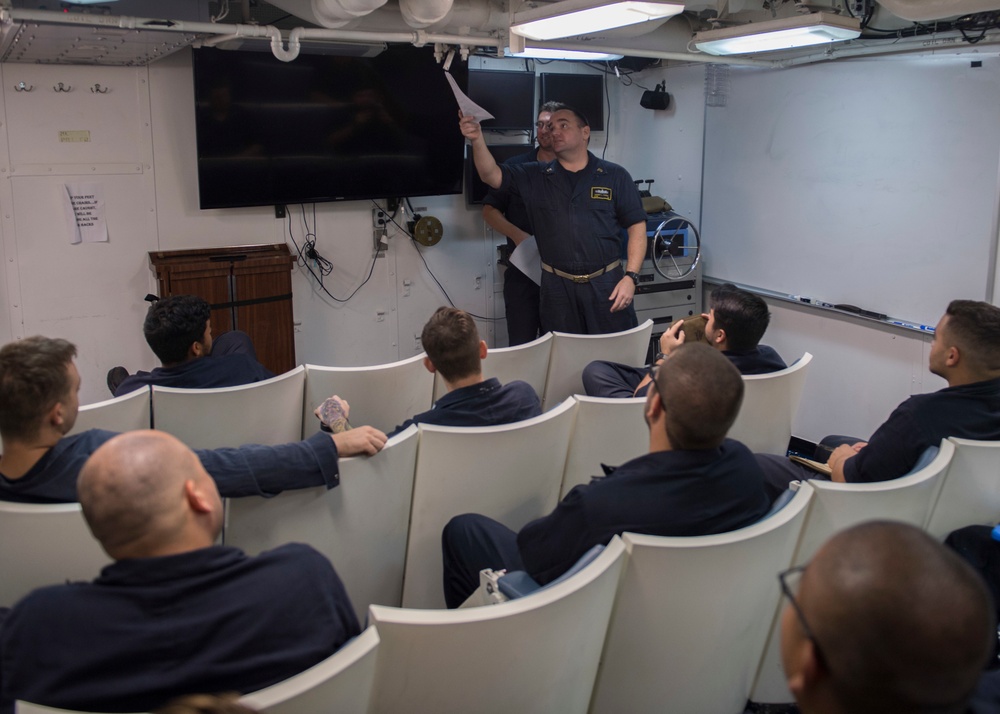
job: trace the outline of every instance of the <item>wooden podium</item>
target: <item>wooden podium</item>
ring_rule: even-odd
[[[215,336],[234,329],[244,330],[253,340],[259,362],[277,375],[296,367],[294,347],[291,272],[295,260],[285,244],[272,244],[203,249],[149,252],[150,265],[157,275],[160,297],[193,293],[210,303],[212,327]]]

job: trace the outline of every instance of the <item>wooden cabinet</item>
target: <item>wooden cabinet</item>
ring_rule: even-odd
[[[291,272],[295,260],[285,244],[273,244],[170,251],[149,252],[150,265],[157,275],[160,297],[184,294],[198,295],[208,301],[212,309],[211,317],[214,336],[236,329],[247,332],[253,341],[259,361],[276,375],[296,367],[294,347]]]

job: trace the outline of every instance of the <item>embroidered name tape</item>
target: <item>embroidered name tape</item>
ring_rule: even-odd
[[[612,191],[610,188],[600,187],[591,187],[591,198],[595,199],[612,201]]]

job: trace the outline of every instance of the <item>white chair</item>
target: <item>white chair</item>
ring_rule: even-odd
[[[101,569],[112,562],[91,533],[85,521],[79,504],[27,504],[0,502],[0,601],[0,606],[9,607],[29,592],[39,587],[74,581],[90,581],[97,577]]]
[[[369,710],[380,638],[374,626],[368,628],[324,661],[287,680],[241,697],[240,702],[250,707],[268,714],[367,714]]]
[[[943,440],[937,455],[927,466],[913,473],[894,480],[874,483],[837,483],[820,480],[809,480],[815,492],[805,525],[795,551],[792,566],[807,564],[822,544],[837,532],[866,521],[880,519],[900,521],[922,527],[927,519],[951,464],[956,448],[947,440]],[[782,671],[780,656],[780,619],[781,609],[780,605],[771,615],[772,619],[770,635],[751,698],[756,703],[785,703],[794,701]]]
[[[942,540],[952,531],[970,525],[996,525],[1000,520],[1000,442],[980,441],[951,437],[946,440],[954,446],[955,453],[935,504],[929,516],[925,529],[933,536]]]
[[[551,352],[553,333],[547,333],[533,341],[512,347],[490,349],[482,363],[483,374],[484,378],[497,377],[502,385],[515,380],[524,381],[531,385],[540,399],[544,393],[547,370]],[[435,402],[446,393],[445,384],[439,373],[434,373],[434,394],[433,398]]]
[[[606,360],[631,365],[640,365],[645,362],[653,326],[651,319],[634,328],[618,333],[587,335],[553,332],[553,339],[543,398],[543,409],[549,409],[570,396],[584,393],[582,378],[583,369],[593,360]]]
[[[312,412],[328,397],[336,393],[350,403],[350,422],[355,426],[370,425],[388,433],[414,415],[428,410],[432,405],[434,377],[423,365],[425,354],[421,354],[389,364],[360,367],[329,367],[306,364],[305,396],[302,413],[303,439],[320,430],[320,422]]]
[[[403,607],[443,608],[441,532],[451,517],[465,513],[478,513],[494,518],[515,531],[531,520],[551,512],[557,503],[576,403],[568,398],[563,404],[543,415],[512,424],[487,427],[450,427],[421,424],[419,449],[414,484],[403,594]]]
[[[307,543],[323,553],[333,564],[345,586],[359,620],[363,622],[369,604],[399,605],[401,601],[409,516],[418,442],[418,428],[414,425],[389,440],[382,451],[371,457],[358,456],[339,460],[340,485],[330,491],[323,487],[285,492],[273,498],[245,497],[228,500],[224,542],[253,554],[290,542]]]
[[[590,710],[591,714],[627,712],[634,714],[670,711],[687,714],[742,714],[764,648],[771,616],[781,596],[777,574],[789,566],[813,491],[806,485],[784,508],[768,518],[734,532],[696,537],[662,537],[626,533],[623,537],[630,554],[615,603]]]
[[[209,449],[254,444],[276,445],[300,440],[302,428],[302,405],[305,368],[301,365],[292,370],[264,381],[234,387],[203,389],[185,389],[153,386],[153,423],[155,428],[174,435],[192,449]]]
[[[798,408],[808,368],[813,356],[807,351],[801,359],[786,369],[763,375],[744,375],[745,394],[739,415],[729,431],[728,436],[743,443],[753,452],[786,455],[792,428],[792,423]]]
[[[101,429],[117,432],[123,432],[141,429],[149,429],[151,425],[151,396],[149,387],[144,387],[119,397],[86,405],[80,407],[73,429],[67,435],[77,434],[90,429]]]
[[[575,395],[574,399],[578,402],[562,484],[560,498],[564,498],[574,486],[589,483],[592,476],[604,475],[600,465],[618,466],[649,451],[649,431],[644,419],[645,398],[616,399]]]
[[[625,553],[621,540],[616,536],[593,563],[562,583],[529,596],[493,606],[451,610],[412,610],[371,606],[370,621],[378,628],[381,639],[371,714],[431,713],[524,714],[583,714],[586,710]]]

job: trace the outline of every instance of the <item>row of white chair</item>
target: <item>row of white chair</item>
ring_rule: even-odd
[[[286,494],[276,500],[240,499],[230,504],[227,540],[252,552],[309,535],[299,533],[302,511],[312,509],[330,532],[329,543],[359,542],[345,535],[364,533],[366,524],[372,527],[374,554],[359,548],[324,551],[341,570],[368,576],[346,582],[373,583],[352,595],[362,614],[370,602],[394,602],[391,593],[398,592],[398,577],[372,578],[371,564],[388,562],[384,573],[398,573],[406,542],[410,562],[425,562],[425,555],[437,552],[437,536],[449,516],[468,511],[484,512],[515,528],[547,512],[573,487],[601,473],[601,464],[619,465],[648,449],[647,429],[642,418],[644,399],[611,399],[577,396],[571,409],[565,404],[522,424],[476,429],[428,429],[421,440],[419,469],[416,465],[416,440],[394,439],[386,453],[371,460],[344,460],[342,480],[349,481],[353,470],[376,472],[365,477],[365,489],[337,489],[326,495],[310,491]],[[303,388],[327,395],[332,385],[311,377],[311,368],[301,367],[266,382],[219,390],[152,389],[152,393],[140,391],[107,403],[104,409],[83,409],[76,430],[97,425],[115,430],[143,427],[152,410],[152,422],[195,447],[207,448],[251,442],[278,443],[294,439]],[[755,448],[783,451],[790,435],[791,421],[811,357],[808,353],[792,367],[774,375],[745,377],[747,395],[732,435]],[[439,575],[434,569],[422,575],[409,573],[405,604],[424,606],[439,604]],[[267,523],[244,527],[243,522],[260,520],[258,513],[272,514]],[[392,382],[397,393],[405,392],[406,381]],[[362,375],[381,375],[379,368],[361,369]],[[479,495],[477,499],[464,498],[470,491]],[[412,511],[413,523],[406,529]]]
[[[94,428],[123,431],[154,427],[175,435],[193,448],[215,448],[249,443],[278,444],[309,437],[320,429],[312,410],[328,396],[337,393],[349,399],[353,424],[371,424],[388,430],[430,407],[432,393],[444,388],[422,366],[422,355],[392,364],[358,368],[341,368],[304,365],[266,381],[236,387],[198,390],[155,387],[82,407],[72,433]],[[523,378],[545,394],[544,401],[550,409],[569,396],[581,392],[580,374],[593,355],[573,344],[624,344],[602,336],[549,334],[529,345],[497,351],[484,364],[485,376],[499,376],[503,382]],[[756,452],[784,454],[812,355],[807,353],[791,367],[776,373],[743,377],[746,389],[743,407],[729,434]],[[558,376],[537,384],[546,365],[551,372],[560,351]],[[594,423],[593,437],[600,443],[614,444],[603,435],[606,424]],[[547,348],[553,347],[551,360]]]
[[[94,427],[120,431],[153,426],[177,435],[194,448],[236,446],[242,443],[281,443],[307,437],[320,429],[312,410],[331,394],[339,394],[351,404],[351,421],[355,424],[368,424],[388,432],[415,414],[426,411],[446,390],[442,379],[424,369],[424,353],[394,363],[361,367],[338,367],[303,365],[272,379],[238,387],[198,390],[155,387],[151,397],[146,390],[82,407],[73,433]],[[624,332],[605,335],[577,335],[565,333],[549,333],[528,344],[492,350],[483,364],[484,377],[496,377],[505,383],[519,378],[533,387],[547,409],[555,407],[570,395],[583,392],[581,377],[583,369],[593,359],[604,359],[639,365],[645,357],[653,324],[649,319],[640,326]]]
[[[417,438],[433,438],[443,427],[414,427],[399,435],[383,454],[369,459],[350,459],[341,488],[328,492],[318,489],[291,496],[312,496],[311,504],[282,503],[283,496],[261,503],[257,520],[233,512],[248,534],[258,532],[261,548],[284,542],[290,534],[330,554],[354,598],[379,589],[360,580],[392,582],[367,611],[381,638],[371,711],[507,711],[514,703],[519,711],[584,711],[589,700],[591,712],[739,712],[748,694],[756,701],[791,701],[777,656],[780,596],[775,573],[794,564],[806,564],[824,540],[846,527],[873,518],[898,520],[924,527],[937,537],[969,523],[994,524],[1000,515],[1000,443],[946,439],[929,465],[902,479],[873,484],[804,483],[789,504],[772,517],[732,533],[691,538],[624,535],[627,563],[618,566],[614,547],[563,584],[538,594],[497,606],[454,611],[398,608],[403,573],[440,590],[440,550],[409,554],[423,562],[411,562],[402,555],[405,544],[399,534],[379,539],[383,528],[375,512],[353,512],[366,501],[359,493],[376,498],[396,475],[367,468],[409,450]],[[607,577],[613,581],[611,601],[606,595],[581,595],[590,583]],[[434,515],[413,516],[413,527],[431,528]],[[364,532],[338,528],[338,518],[352,519]],[[462,504],[479,511],[476,493],[470,491]],[[53,544],[59,527],[49,523],[47,544]],[[5,563],[4,573],[19,573],[19,564]],[[443,520],[455,506],[450,500],[438,519]],[[45,562],[47,555],[33,548],[32,558]],[[602,651],[599,670],[587,664]],[[446,478],[436,483],[438,493],[449,486]],[[604,573],[622,566],[622,578]],[[353,553],[358,569],[343,559]],[[585,604],[562,602],[570,595]],[[44,511],[51,506],[19,507]],[[377,559],[395,549],[387,561]]]

